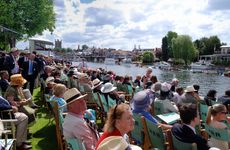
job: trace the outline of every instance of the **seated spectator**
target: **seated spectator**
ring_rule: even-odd
[[[159,125],[164,129],[169,129],[173,126],[165,124],[163,124],[159,123],[151,114],[150,112],[151,110],[150,102],[150,98],[146,91],[141,91],[137,93],[136,93],[133,98],[131,104],[131,105],[133,109],[133,113],[140,114],[144,116],[144,117],[150,121],[155,125]]]
[[[112,136],[116,136],[123,137],[123,138],[128,135],[125,135],[134,129],[134,121],[131,109],[130,109],[129,105],[122,103],[116,105],[110,109],[108,114],[108,118],[104,126],[104,132],[98,141],[96,150],[100,148],[97,147],[100,147],[103,142],[103,141]]]
[[[114,99],[112,100],[116,101],[117,104],[121,102],[122,101],[123,101],[119,96],[117,92],[116,91],[117,87],[114,87],[112,83],[108,82],[109,83],[106,83],[102,86],[101,91],[105,98],[108,105],[109,98]]]
[[[6,91],[6,90],[10,83],[9,82],[9,75],[7,70],[4,70],[0,71],[0,76],[1,78],[0,83],[0,87],[2,94],[3,96],[4,94]]]
[[[181,124],[174,124],[171,130],[172,133],[179,141],[187,143],[196,143],[197,145],[197,149],[200,150],[208,150],[209,148],[209,147],[206,140],[202,137],[200,135],[196,134],[195,126],[199,124],[200,123],[200,119],[197,112],[197,106],[194,104],[185,104],[187,105],[183,105],[179,108],[180,116],[180,117],[183,123]]]
[[[228,108],[228,104],[230,104],[230,90],[226,90],[225,93],[226,94],[218,98],[218,102],[222,103],[223,104]]]
[[[66,87],[64,84],[56,84],[53,88],[53,96],[48,100],[51,101],[56,101],[59,107],[61,107],[61,109],[60,108],[61,114],[64,110],[66,108],[61,106],[65,106],[66,105],[66,101],[64,99],[64,93],[65,93],[67,88]]]
[[[76,82],[77,77],[76,74],[77,76],[76,71],[72,70],[70,70],[67,74],[67,88],[71,89],[72,88],[77,88],[77,80]]]
[[[7,100],[0,96],[0,110],[5,110],[12,109],[14,114],[15,119],[17,119],[17,122],[15,123],[16,127],[16,142],[17,150],[25,150],[30,149],[33,147],[29,144],[32,142],[28,141],[27,140],[27,134],[28,120],[28,116],[20,111],[19,113],[17,107],[10,105],[10,104]]]
[[[176,78],[174,78],[173,80],[172,78],[171,85],[171,89],[170,90],[174,92],[176,91],[176,87],[178,86],[179,82],[180,81]]]
[[[161,83],[159,82],[157,82],[151,86],[151,88],[148,93],[151,99],[151,102],[149,103],[154,104],[152,103],[156,100],[155,99],[160,97]]]
[[[182,97],[182,101],[180,102],[185,103],[191,103],[195,104],[199,101],[201,100],[199,96],[196,92],[196,91],[193,86],[187,86],[185,90],[185,92],[182,96],[181,99]]]
[[[158,98],[156,98],[154,104],[155,102],[162,103],[163,105],[163,113],[178,112],[178,110],[177,106],[170,101],[171,95],[170,97],[170,93],[171,85],[165,82],[161,84],[160,97]]]
[[[222,121],[226,120],[227,114],[228,113],[226,107],[222,104],[214,104],[213,106],[209,107],[208,112],[207,118],[206,119],[206,123],[212,127],[215,128],[221,129],[228,128],[227,125]],[[229,150],[228,142],[226,141],[217,140],[217,139],[211,137],[210,140],[210,146],[220,148],[218,149],[225,150]],[[230,134],[230,130],[228,130],[229,136]]]
[[[26,114],[29,118],[29,123],[34,121],[35,119],[35,110],[32,108],[28,106],[28,104],[33,105],[32,100],[26,99],[24,94],[23,93],[23,86],[27,81],[23,78],[21,74],[15,74],[10,77],[11,81],[10,84],[7,89],[4,97],[9,101],[11,105],[17,107],[19,112],[22,112]]]
[[[85,99],[86,95],[87,94],[83,95],[75,88],[74,88],[67,90],[64,95],[64,97],[67,103],[67,107],[68,113],[65,118],[64,120],[63,127],[63,132],[65,139],[74,138],[76,138],[83,139],[85,146],[87,150],[95,150],[96,144],[98,140],[98,134],[96,128],[95,128],[89,124],[84,120],[84,115],[87,108]]]
[[[207,94],[204,98],[204,100],[206,104],[206,105],[211,106],[212,106],[212,102],[211,101],[217,102],[216,101],[216,97],[217,91],[215,90],[209,90]]]
[[[97,78],[93,80],[92,85],[93,83],[92,89],[94,93],[100,93],[101,95],[101,91],[102,83],[104,82],[102,82]]]
[[[179,105],[180,104],[182,100],[182,96],[184,92],[184,89],[181,87],[177,87],[176,90],[176,92],[173,92],[173,94],[172,101],[177,105]]]
[[[140,87],[141,85],[141,75],[137,75],[135,80],[134,81],[134,85],[135,87],[138,86]]]
[[[54,82],[54,77],[48,77],[46,80],[46,85],[44,93],[50,96],[50,98],[53,94],[53,89],[54,85],[56,85]]]

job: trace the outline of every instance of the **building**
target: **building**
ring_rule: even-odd
[[[62,48],[62,40],[57,40],[59,39],[55,40],[55,48]]]

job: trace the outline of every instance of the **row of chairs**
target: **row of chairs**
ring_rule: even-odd
[[[153,125],[153,123],[146,119],[144,117],[137,114],[133,114],[133,115],[135,122],[134,129],[131,133],[131,140],[134,140],[136,144],[142,147],[144,149],[142,150],[147,150],[151,149],[156,148],[160,150],[173,150],[171,149],[178,150],[196,150],[196,144],[194,143],[184,143],[178,140],[172,135],[170,130],[164,131],[163,132],[162,128],[156,125]]]

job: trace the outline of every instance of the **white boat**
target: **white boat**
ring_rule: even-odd
[[[156,67],[160,68],[158,69],[167,70],[171,70],[171,65],[168,63],[164,61],[160,61],[162,62],[158,62],[156,65]]]
[[[122,65],[127,66],[131,66],[132,62],[131,58],[126,58],[122,61]]]
[[[211,72],[213,73],[213,71],[216,73],[216,71],[214,71],[216,69],[212,69],[214,68],[214,65],[209,62],[205,61],[200,61],[193,63],[190,65],[192,73],[193,72],[197,72],[204,73],[212,71]]]
[[[107,65],[115,65],[115,61],[116,62],[114,58],[105,58],[104,64],[105,63]]]

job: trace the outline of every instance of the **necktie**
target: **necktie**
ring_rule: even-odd
[[[33,71],[33,62],[31,61],[29,61],[29,75],[31,75]]]

